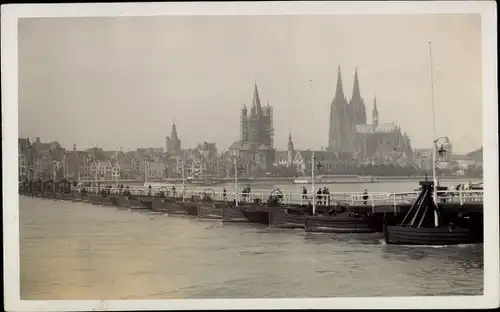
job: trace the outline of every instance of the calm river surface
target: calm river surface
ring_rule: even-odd
[[[413,247],[384,245],[382,234],[308,234],[301,230],[278,230],[256,225],[240,224],[224,225],[218,221],[205,221],[189,217],[170,216],[148,212],[129,211],[87,204],[20,197],[20,229],[21,299],[128,299],[209,298],[252,298],[439,295],[475,295],[483,293],[483,245],[473,245],[438,247]],[[410,191],[418,186],[414,183],[331,185],[331,191],[361,191],[367,188],[371,191]],[[260,185],[253,188],[269,189],[276,187],[285,190],[302,187],[290,185]]]

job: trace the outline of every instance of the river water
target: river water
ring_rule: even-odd
[[[483,293],[483,245],[473,245],[434,247],[393,246],[384,244],[382,234],[313,234],[298,230],[278,230],[256,225],[244,224],[223,225],[220,221],[205,221],[190,217],[169,216],[150,212],[129,211],[86,204],[39,199],[20,196],[20,239],[21,299],[154,299],[185,298],[280,298],[316,297],[444,295],[477,295]],[[370,191],[410,191],[417,187],[414,182],[393,184],[382,183],[366,185],[334,185],[330,191],[361,191],[368,187]],[[256,189],[279,188],[285,190],[302,186],[284,185],[259,185]]]

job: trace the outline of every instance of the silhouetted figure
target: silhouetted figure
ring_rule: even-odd
[[[148,196],[151,196],[152,194],[152,188],[150,184],[148,187]]]
[[[327,201],[329,205],[329,199],[328,201],[329,197],[329,192],[326,186],[323,189],[323,194],[324,194],[323,198],[323,202],[326,207],[327,203]]]
[[[366,205],[367,205],[368,198],[369,198],[368,194],[367,189],[365,189],[363,195],[363,204]]]
[[[321,187],[317,192],[317,204],[320,205],[322,204],[322,195],[321,197],[322,192]]]
[[[305,186],[303,186],[302,193],[302,199],[306,200],[307,198],[307,190]]]
[[[227,201],[227,192],[225,188],[223,188],[223,200],[226,201]]]
[[[172,192],[174,198],[176,195],[176,190],[175,186],[172,186]]]

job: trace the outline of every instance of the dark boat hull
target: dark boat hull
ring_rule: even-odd
[[[145,209],[149,209],[152,210],[152,209],[154,198],[149,196],[150,197],[139,197],[140,202]]]
[[[175,202],[170,208],[169,206],[168,214],[181,215],[186,215],[197,216],[198,214],[196,203],[190,202]]]
[[[223,210],[227,203],[223,202],[201,202],[197,204],[198,213],[198,217],[202,219],[222,219],[223,215]]]
[[[140,200],[136,199],[132,199],[125,196],[115,196],[111,198],[115,206],[119,207],[121,209],[149,209],[143,205]]]
[[[152,209],[153,211],[162,212],[168,212],[176,202],[175,200],[168,198],[157,198],[153,200],[152,205]]]
[[[242,212],[245,217],[250,223],[254,223],[261,224],[269,226],[270,224],[270,211],[260,210],[242,210]]]
[[[365,215],[361,215],[357,216],[346,213],[332,216],[305,216],[305,224],[304,224],[306,232],[335,233],[373,233],[377,232],[377,228],[370,219],[370,218]]]
[[[106,196],[107,197],[102,197],[101,201],[101,205],[104,206],[115,206],[115,204],[113,202],[112,197]]]
[[[270,227],[277,228],[290,229],[305,228],[305,215],[298,211],[296,213],[290,212],[286,209],[276,209],[271,212]]]
[[[231,206],[227,205],[229,206],[224,207],[222,213],[222,218],[223,222],[228,223],[246,223],[248,222],[247,218],[243,215],[241,206]]]
[[[480,239],[468,228],[454,227],[411,227],[396,225],[388,225],[384,227],[384,236],[387,244],[410,245],[451,245],[475,243],[479,243]]]
[[[72,200],[74,198],[74,194],[72,193],[56,193],[56,197],[55,198],[59,200]]]
[[[91,195],[90,199],[90,203],[94,205],[100,205],[102,201],[102,197],[99,195]]]

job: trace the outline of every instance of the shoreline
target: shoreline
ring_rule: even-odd
[[[401,176],[369,176],[347,177],[343,176],[339,177],[331,176],[315,180],[315,183],[322,184],[373,184],[400,181],[418,182],[426,179],[426,176],[413,176],[409,177]],[[258,177],[254,178],[239,178],[237,182],[250,184],[259,183],[280,183],[294,185],[305,185],[312,184],[309,177]],[[120,184],[129,185],[138,184],[142,185],[147,184],[155,185],[162,184],[182,184],[182,179],[176,178],[169,178],[160,180],[139,180],[97,181],[103,184]],[[234,183],[234,178],[222,178],[218,179],[208,179],[186,180],[185,185],[201,186],[221,185]],[[438,178],[444,182],[464,182],[482,180],[482,177],[450,176],[443,176]],[[302,180],[304,183],[295,183],[294,180]],[[82,180],[81,183],[94,182],[93,181]],[[432,179],[432,177],[427,176],[428,181]]]

